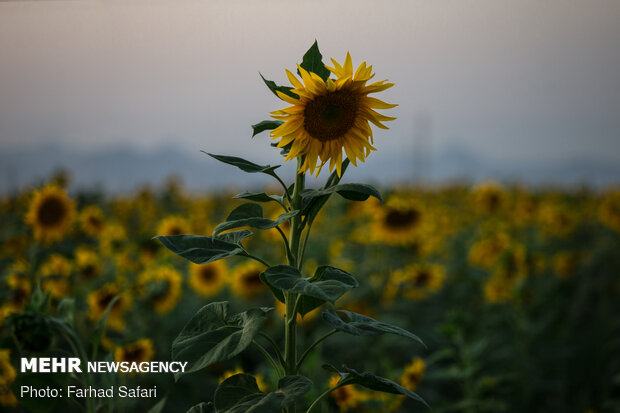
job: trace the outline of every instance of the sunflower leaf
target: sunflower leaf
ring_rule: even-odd
[[[215,302],[202,307],[190,320],[173,342],[171,355],[173,360],[189,363],[184,371],[175,374],[175,380],[186,374],[200,370],[212,364],[230,359],[245,350],[252,342],[261,329],[268,314],[273,308],[254,308],[242,313],[229,317],[229,302]]]
[[[263,211],[260,205],[252,203],[247,203],[239,206],[230,213],[225,222],[218,224],[214,230],[213,234],[214,236],[224,231],[231,229],[247,226],[259,229],[269,229],[274,228],[279,225],[288,220],[299,213],[299,211],[292,211],[281,215],[274,221],[263,217]]]
[[[195,405],[191,408],[185,413],[215,413],[215,410],[213,405],[214,404],[210,403],[203,402],[196,405]]]
[[[269,165],[259,165],[241,158],[232,156],[218,155],[213,154],[202,151],[204,153],[210,156],[219,161],[227,164],[232,165],[237,167],[245,172],[252,173],[265,173],[269,175],[274,175],[274,170],[280,167],[282,165],[277,165],[273,166]]]
[[[276,92],[277,91],[278,91],[287,95],[295,99],[299,99],[299,96],[293,92],[292,93],[293,88],[292,87],[284,86],[278,86],[275,82],[266,79],[259,73],[264,82],[271,91],[279,98],[279,97]]]
[[[398,335],[409,338],[425,346],[422,340],[416,335],[399,327],[373,319],[369,317],[356,313],[343,310],[338,311],[348,317],[346,321],[339,317],[337,313],[331,309],[327,309],[322,312],[323,319],[334,328],[349,334],[359,336],[375,336],[389,333]]]
[[[245,397],[262,393],[257,384],[256,380],[253,376],[246,374],[236,374],[224,380],[217,388],[214,395],[214,404],[217,411],[220,411],[232,408],[237,402]]]
[[[319,50],[318,43],[316,40],[313,44],[304,55],[302,62],[300,66],[307,71],[315,73],[325,81],[329,78],[331,72],[327,69],[322,61],[322,56]],[[298,69],[298,73],[301,77],[301,75]]]
[[[345,385],[355,384],[376,391],[387,393],[404,395],[423,404],[429,408],[428,404],[417,394],[388,379],[366,372],[360,373],[343,365],[340,369],[336,368],[331,365],[327,364],[322,367],[329,371],[337,373],[341,377],[338,384]]]
[[[215,238],[223,241],[240,245],[241,241],[248,237],[254,235],[250,230],[242,230],[232,231],[220,234]]]
[[[325,205],[332,193],[329,193],[325,195],[302,198],[302,215],[306,216],[310,225],[311,225],[323,206]],[[342,173],[340,177],[335,170],[331,175],[322,189],[330,188],[338,184],[341,178],[344,174],[350,163],[348,158],[342,163]]]
[[[308,312],[326,302],[334,303],[339,298],[351,289],[358,285],[357,281],[347,273],[332,267],[320,267],[314,277],[310,279],[304,279],[296,268],[286,265],[277,265],[269,268],[261,274],[261,279],[264,279],[270,288],[279,290],[280,294],[275,292],[276,298],[281,299],[281,291],[290,291],[301,295],[303,300],[299,310],[303,316]]]
[[[157,236],[156,238],[167,248],[174,253],[196,264],[203,264],[236,255],[246,256],[247,252],[237,243],[250,234],[252,232],[245,230],[248,232],[238,231],[229,235],[223,234],[218,237],[214,237],[191,235]]]
[[[283,197],[278,195],[270,195],[263,192],[249,192],[245,191],[247,192],[240,193],[232,197],[235,199],[245,199],[256,202],[261,202],[265,203],[270,202],[277,202],[281,205],[283,201]]]
[[[276,128],[284,123],[283,121],[275,120],[265,120],[251,126],[253,130],[253,132],[252,137],[253,137],[262,132],[268,130],[272,130]]]
[[[304,376],[298,375],[292,376],[285,376],[278,381],[278,392],[283,393],[285,397],[281,404],[281,408],[284,408],[292,404],[303,397],[312,388],[313,384],[311,380]]]
[[[346,183],[344,184],[337,184],[326,188],[314,189],[308,189],[303,191],[302,195],[305,206],[304,212],[306,212],[310,202],[313,198],[320,197],[333,194],[334,192],[346,199],[354,201],[366,201],[371,195],[382,202],[382,197],[380,193],[376,188],[369,184],[351,183]]]

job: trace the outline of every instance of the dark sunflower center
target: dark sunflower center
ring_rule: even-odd
[[[256,286],[262,284],[262,282],[260,279],[260,272],[258,271],[253,271],[245,274],[244,275],[242,279],[243,284],[248,287]]]
[[[356,118],[358,107],[358,97],[354,92],[347,90],[339,90],[322,96],[318,96],[306,105],[304,112],[304,128],[312,137],[324,142],[340,138],[346,134],[352,127]]]
[[[203,282],[208,283],[215,281],[216,275],[214,269],[210,267],[203,267],[200,272],[200,277]]]
[[[91,226],[97,230],[99,230],[102,228],[103,224],[102,220],[98,217],[92,215],[88,217],[88,222]]]
[[[144,348],[140,347],[134,349],[126,351],[124,355],[124,360],[127,361],[139,361],[143,360],[145,353]]]
[[[91,264],[87,264],[89,265],[84,266],[81,271],[83,277],[88,279],[94,277],[96,274],[96,269],[95,265]]]
[[[106,293],[106,294],[101,297],[100,296],[99,304],[100,308],[106,309],[115,296],[115,294],[113,293]],[[119,300],[117,300],[113,306],[112,308],[116,308],[119,304]]]
[[[410,383],[418,385],[421,380],[421,376],[419,373],[415,372],[411,372],[407,374],[407,378]]]
[[[410,227],[415,225],[419,222],[420,218],[420,212],[414,209],[401,211],[399,210],[390,210],[385,217],[385,223],[388,227],[393,228]]]
[[[416,286],[420,287],[424,287],[428,285],[428,284],[431,279],[430,273],[426,271],[422,271],[418,273],[418,274],[415,281]]]
[[[39,208],[37,212],[37,219],[40,224],[44,226],[50,227],[55,226],[61,223],[66,213],[65,205],[62,200],[56,197],[49,197],[43,201]]]
[[[177,226],[171,226],[173,227],[169,228],[168,233],[170,236],[177,235],[182,235],[183,231],[183,230],[181,227]]]

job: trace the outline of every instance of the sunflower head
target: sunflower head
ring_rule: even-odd
[[[181,294],[182,276],[177,270],[169,266],[160,266],[143,271],[138,277],[138,284],[144,295],[158,313],[163,314],[168,312],[175,308]]]
[[[214,296],[220,292],[225,283],[225,278],[227,271],[227,267],[223,260],[220,260],[205,264],[198,264],[190,263],[190,267],[189,284],[191,288],[199,294],[206,297],[210,297]]]
[[[333,67],[326,67],[321,60],[321,56],[316,46],[314,65],[306,64],[307,53],[303,63],[297,67],[301,80],[287,69],[286,74],[293,87],[288,94],[277,89],[276,94],[292,106],[272,112],[272,117],[284,122],[270,133],[273,139],[279,139],[277,147],[289,149],[285,160],[302,156],[304,160],[298,173],[309,171],[318,175],[323,165],[329,161],[330,172],[336,167],[338,175],[342,175],[343,149],[345,155],[353,165],[357,167],[357,161],[364,161],[371,151],[376,150],[373,146],[373,136],[370,123],[382,129],[388,129],[382,122],[396,119],[378,113],[373,109],[388,109],[397,106],[369,96],[369,94],[382,91],[394,85],[384,80],[370,84],[366,83],[373,77],[372,68],[364,62],[354,71],[351,57],[348,52],[342,65],[332,58]],[[314,71],[308,69],[315,66]],[[334,78],[329,77],[332,73]]]
[[[422,359],[417,357],[412,360],[412,362],[405,367],[403,374],[400,379],[402,386],[412,391],[416,389],[423,378],[426,367],[426,365]]]
[[[25,219],[28,225],[32,227],[35,239],[44,243],[52,243],[61,240],[67,232],[72,224],[75,213],[75,207],[73,202],[69,199],[65,190],[55,185],[48,185],[41,189],[35,191],[33,196]]]
[[[137,341],[115,349],[114,353],[114,357],[117,362],[135,362],[138,363],[151,361],[155,353],[152,339],[144,338]]]
[[[242,264],[236,267],[233,272],[231,288],[233,293],[241,297],[250,298],[254,297],[267,290],[267,286],[260,280],[260,275],[263,269],[260,264],[253,262],[247,262],[249,263]]]

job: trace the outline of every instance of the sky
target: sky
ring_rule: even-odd
[[[195,154],[201,150],[274,160],[266,133],[251,139],[250,125],[268,118],[268,112],[286,106],[266,89],[258,74],[282,84],[286,83],[284,68],[292,69],[316,38],[323,55],[342,61],[349,50],[355,66],[365,60],[374,67],[377,79],[388,79],[396,85],[376,97],[400,106],[384,113],[398,117],[389,130],[376,132],[377,157],[399,154],[404,157],[453,147],[462,148],[496,162],[548,162],[576,158],[620,163],[620,2],[615,0],[565,1],[429,0],[353,1],[141,1],[0,1],[0,150],[58,144],[86,153],[112,147],[129,147],[148,152],[169,144]]]

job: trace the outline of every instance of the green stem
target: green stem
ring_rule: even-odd
[[[258,343],[254,340],[252,342],[265,357],[270,363],[275,371],[279,378],[283,377],[281,369],[279,367],[275,361],[267,351]]]
[[[307,243],[311,229],[311,224],[309,224],[306,230],[304,238],[301,245],[300,256],[299,260],[300,262],[299,267],[301,268],[303,265]]]
[[[287,256],[287,258],[289,262],[294,261],[294,256],[293,258],[292,253],[289,247],[289,241],[284,233],[279,226],[274,227],[276,228],[282,237],[284,242],[285,247]]]
[[[329,337],[334,334],[338,332],[338,330],[333,329],[335,330],[332,330],[328,333],[319,338],[312,344],[306,349],[306,351],[302,354],[297,363],[296,370],[298,371],[301,367],[305,359],[316,346]]]

